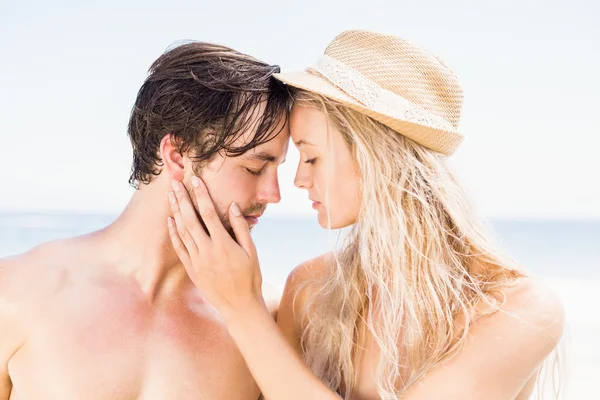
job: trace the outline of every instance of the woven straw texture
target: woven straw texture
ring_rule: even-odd
[[[463,96],[461,87],[455,75],[434,55],[424,49],[398,37],[365,31],[354,30],[344,32],[336,37],[327,47],[321,60],[304,72],[275,74],[276,78],[289,85],[315,92],[363,113],[432,150],[445,155],[452,155],[464,138],[458,131]]]

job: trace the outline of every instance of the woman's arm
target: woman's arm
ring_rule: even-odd
[[[234,203],[230,209],[229,219],[238,243],[233,240],[220,221],[212,201],[202,181],[195,179],[194,183],[199,212],[209,232],[204,230],[197,217],[188,195],[181,182],[174,182],[174,192],[169,195],[174,218],[169,220],[169,231],[175,249],[193,282],[224,317],[230,332],[263,394],[267,399],[306,400],[339,400],[338,396],[314,376],[282,334],[265,306],[261,291],[262,281],[255,248],[245,220]]]
[[[264,308],[255,303],[249,303],[248,307],[235,316],[231,314],[228,320],[229,331],[238,346],[265,398],[270,399],[324,399],[334,399],[339,400],[339,397],[318,380],[306,366],[294,349],[282,334],[273,320]]]

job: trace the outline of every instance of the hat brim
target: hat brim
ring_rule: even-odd
[[[453,154],[463,140],[463,135],[456,131],[444,130],[403,120],[393,116],[373,110],[363,105],[322,77],[308,72],[294,72],[290,73],[280,73],[272,75],[278,80],[290,86],[316,93],[335,101],[354,110],[364,114],[385,125],[416,142],[436,152],[449,156]]]

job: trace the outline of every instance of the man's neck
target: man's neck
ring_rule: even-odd
[[[168,187],[158,179],[149,185],[145,185],[135,192],[126,208],[118,218],[109,226],[97,234],[97,238],[104,251],[104,257],[121,273],[134,277],[139,282],[141,289],[149,296],[149,301],[153,302],[180,294],[191,287],[191,282],[172,246],[167,229],[167,218],[170,214],[170,210],[167,197]]]

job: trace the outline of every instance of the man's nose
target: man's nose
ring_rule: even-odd
[[[269,178],[261,188],[258,194],[258,201],[265,203],[279,203],[281,199],[280,189],[279,186],[277,174],[273,174],[273,176]]]

